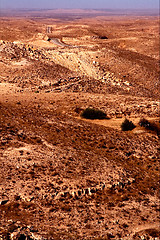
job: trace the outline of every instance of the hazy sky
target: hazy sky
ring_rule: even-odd
[[[0,8],[132,8],[136,9],[137,8],[141,9],[154,8],[158,8],[159,6],[159,0],[0,0]]]

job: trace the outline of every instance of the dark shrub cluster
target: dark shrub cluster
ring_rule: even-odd
[[[121,127],[122,131],[126,131],[133,130],[136,126],[132,123],[134,122],[127,120],[129,119],[125,119],[123,123],[122,122]]]
[[[153,132],[154,128],[153,124],[152,124],[146,119],[144,118],[140,120],[139,124],[140,126],[145,128],[149,130],[152,130]]]
[[[99,36],[99,39],[108,39],[108,37],[106,36]]]
[[[157,124],[156,126],[156,123],[151,122],[144,118],[140,120],[139,123],[140,126],[143,127],[148,130],[156,132],[159,137],[160,134],[160,128],[159,128]]]
[[[87,108],[82,112],[81,117],[88,119],[106,119],[106,113],[105,113],[102,111],[97,109],[91,108]]]
[[[160,230],[154,229],[149,229],[145,231],[150,235],[148,236],[151,236],[155,238],[157,237],[157,239],[160,235]]]

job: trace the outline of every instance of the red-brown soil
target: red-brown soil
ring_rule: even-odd
[[[148,130],[138,124],[141,118],[145,118],[156,125],[159,130],[159,65],[158,18],[153,16],[142,17],[102,16],[94,18],[82,18],[78,20],[66,21],[62,19],[44,18],[16,18],[4,16],[1,20],[0,29],[1,33],[0,54],[0,159],[0,239],[122,239],[126,240],[135,239],[159,239],[159,200],[158,196],[159,162],[159,132]],[[101,120],[86,120],[81,117],[81,113],[87,106],[103,110],[109,119]],[[121,125],[126,117],[137,126],[134,130],[126,132],[121,130]],[[48,38],[57,39],[67,45],[61,46],[51,42]],[[46,34],[46,26],[52,27],[52,33]]]

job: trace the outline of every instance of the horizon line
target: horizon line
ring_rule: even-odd
[[[103,10],[101,11],[106,10],[159,10],[159,6],[158,8],[65,8],[67,7],[63,8],[22,8],[12,7],[8,7],[6,8],[0,8],[0,12],[2,10]]]

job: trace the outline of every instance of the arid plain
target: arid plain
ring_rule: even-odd
[[[18,240],[27,239],[107,239],[159,239],[159,211],[158,182],[159,178],[158,151],[159,130],[155,132],[139,125],[140,119],[144,118],[159,127],[159,81],[159,32],[158,19],[156,15],[140,13],[129,15],[93,10],[68,10],[64,11],[57,10],[53,11],[25,11],[18,13],[3,13],[0,20],[0,159],[0,239]],[[99,109],[106,113],[107,118],[102,120],[89,120],[82,118],[81,114],[87,107]],[[121,125],[126,117],[137,126],[131,131],[121,131]]]

